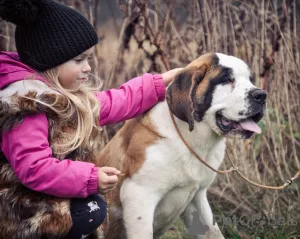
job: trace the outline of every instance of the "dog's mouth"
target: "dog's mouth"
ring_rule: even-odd
[[[257,122],[261,119],[263,115],[263,114],[262,110],[253,115],[247,118],[240,121],[237,121],[231,120],[222,115],[221,111],[216,112],[216,123],[217,125],[223,133],[227,133],[231,131],[242,132],[240,133],[246,132],[244,133],[251,134],[255,133],[259,134],[261,133],[261,129],[257,124]]]

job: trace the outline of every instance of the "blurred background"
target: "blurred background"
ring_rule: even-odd
[[[101,42],[97,45],[92,62],[95,73],[103,79],[103,89],[115,88],[132,78],[147,72],[158,73],[177,67],[183,67],[196,58],[207,52],[219,52],[236,56],[248,63],[255,76],[255,85],[264,89],[268,94],[266,115],[260,123],[263,133],[248,140],[228,140],[228,151],[235,164],[250,179],[260,184],[281,185],[293,176],[300,170],[300,104],[300,0],[151,0],[60,0],[80,11],[91,21],[98,33]],[[208,194],[215,218],[226,238],[300,238],[300,179],[283,191],[266,190],[251,185],[234,173],[227,175],[218,175]],[[0,26],[0,50],[14,51],[14,25],[1,21]],[[170,229],[162,238],[166,239],[177,238],[191,238],[189,232],[178,219]],[[122,125],[119,124],[103,128],[102,146],[104,146]],[[221,168],[229,168],[230,164],[225,160]]]

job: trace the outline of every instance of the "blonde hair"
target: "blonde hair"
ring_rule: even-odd
[[[62,94],[66,98],[68,103],[66,109],[62,110],[55,108],[55,104],[51,105],[44,102],[38,102],[50,108],[63,120],[67,120],[75,116],[77,124],[75,130],[74,134],[71,134],[70,141],[66,143],[56,144],[56,147],[59,149],[57,153],[62,154],[67,154],[71,152],[79,147],[82,147],[91,149],[93,146],[93,137],[95,137],[95,130],[98,131],[102,129],[99,126],[100,104],[96,98],[93,92],[100,90],[102,85],[102,81],[97,77],[95,75],[89,74],[87,81],[82,83],[78,88],[74,89],[66,89],[60,84],[58,76],[59,74],[57,67],[51,69],[44,72],[40,73],[47,81],[52,89]],[[61,132],[67,134],[69,132]]]

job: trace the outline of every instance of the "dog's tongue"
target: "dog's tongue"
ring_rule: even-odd
[[[260,134],[261,133],[261,129],[253,120],[249,119],[250,120],[246,120],[242,122],[239,122],[240,126],[244,129],[250,131]]]

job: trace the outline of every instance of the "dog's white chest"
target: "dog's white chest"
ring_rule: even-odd
[[[216,174],[200,162],[189,150],[180,139],[174,130],[173,125],[164,127],[163,123],[167,116],[164,114],[164,119],[160,118],[159,132],[164,137],[146,149],[146,159],[139,171],[132,176],[132,178],[125,180],[121,189],[121,197],[125,202],[128,195],[134,195],[138,192],[144,191],[145,196],[139,196],[146,199],[156,201],[154,220],[154,226],[155,230],[161,230],[158,228],[169,224],[181,214],[198,190],[207,188],[214,180]],[[191,144],[194,150],[214,168],[218,168],[223,160],[225,148],[225,141],[214,142],[209,140],[203,141],[202,136],[194,134],[195,142],[203,142],[202,147]],[[154,110],[155,116],[152,118],[158,119],[157,114],[162,115]]]
[[[163,138],[157,141],[157,142],[146,149],[146,160],[139,173],[143,177],[147,178],[151,177],[154,182],[157,180],[162,184],[167,185],[171,188],[175,186],[183,186],[195,184],[199,187],[205,188],[208,187],[215,177],[215,173],[198,160],[182,141],[178,135],[173,124],[170,124],[171,120],[166,102],[159,104],[152,110],[150,115],[151,119],[157,128],[159,133]],[[193,132],[189,132],[187,123],[182,123],[181,127],[183,136],[189,145],[199,156],[213,167],[217,169],[220,165],[224,157],[225,147],[225,139],[220,139],[211,134],[211,130],[205,125],[201,125],[193,130]]]

